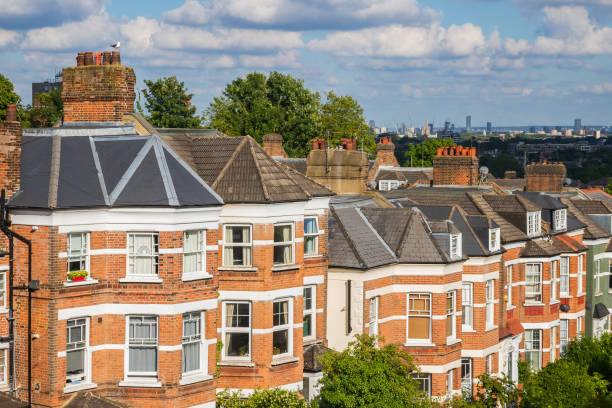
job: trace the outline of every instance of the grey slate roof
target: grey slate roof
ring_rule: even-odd
[[[427,224],[420,213],[409,209],[401,208],[331,208],[329,224],[329,266],[367,269],[395,263],[428,264],[442,264],[452,262],[447,253],[441,248],[432,235]]]
[[[537,205],[542,208],[553,210],[568,208],[560,200],[549,195],[538,192],[531,192],[516,192],[515,194],[519,195],[523,197]]]
[[[584,234],[584,239],[594,239],[607,238],[611,236],[610,233],[600,226],[587,215],[580,210],[575,204],[578,202],[579,206],[582,201],[588,201],[586,200],[576,200],[572,199],[562,198],[561,200],[564,204],[568,206],[568,213],[577,219],[582,223],[586,225],[586,228]]]
[[[583,200],[577,199],[573,200],[573,204],[583,213],[588,215],[605,214],[612,214],[612,206],[600,200]]]
[[[307,163],[305,158],[292,158],[274,157],[277,161],[299,172],[304,175],[306,175],[307,167]]]
[[[602,190],[598,189],[584,189],[583,188],[582,193],[592,200],[600,200],[605,202],[610,205],[612,205],[612,195],[609,194]]]
[[[337,352],[320,344],[313,344],[304,347],[303,351],[304,365],[304,371],[311,372],[321,372],[322,368],[322,365],[319,358],[329,352]]]
[[[405,168],[395,168],[381,168],[377,173],[375,179],[376,181],[385,180],[396,180],[402,183],[412,184],[417,183],[429,183],[430,178],[425,172],[421,171],[406,171]]]
[[[89,127],[79,126],[70,126],[63,128],[24,130],[22,142],[21,173],[21,190],[10,199],[9,206],[21,208],[41,208],[58,209],[98,207],[153,206],[210,206],[223,204],[221,198],[196,174],[156,135],[141,136],[135,133],[132,125],[109,127],[93,124]]]
[[[223,199],[227,203],[257,203],[303,201],[315,197],[329,196],[334,195],[331,191],[294,170],[280,163],[265,153],[264,149],[250,136],[233,137],[214,135],[201,135],[185,131],[180,134],[161,134],[162,139],[172,147]]]
[[[563,252],[551,242],[547,240],[543,239],[541,240],[529,240],[521,251],[520,253],[520,257],[546,257],[558,255]]]

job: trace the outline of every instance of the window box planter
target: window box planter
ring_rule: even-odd
[[[88,271],[71,271],[68,275],[68,279],[73,282],[82,281],[84,281],[88,275]]]

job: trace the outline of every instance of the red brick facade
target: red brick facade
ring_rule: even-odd
[[[267,154],[273,157],[281,157],[286,158],[288,157],[284,149],[282,144],[283,140],[282,135],[275,133],[271,133],[263,135],[263,147]]]
[[[22,139],[22,128],[20,123],[16,117],[16,108],[14,104],[7,107],[7,120],[0,124],[0,183],[6,191],[6,196],[10,197],[19,189],[20,181],[21,145]]]
[[[477,157],[475,148],[464,148],[461,146],[446,148],[439,148],[436,155],[433,160],[433,179],[434,185],[461,185],[466,186],[478,184],[478,168],[479,162]]]
[[[566,175],[566,167],[561,163],[547,163],[545,160],[539,163],[532,163],[527,166],[525,170],[526,187],[526,191],[561,192],[563,189],[563,185]]]

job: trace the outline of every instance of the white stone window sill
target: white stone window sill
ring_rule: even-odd
[[[426,341],[422,342],[408,342],[404,344],[404,346],[409,347],[435,347],[435,344],[429,341]]]
[[[547,306],[542,302],[525,302],[523,306],[527,307],[532,306]]]
[[[552,300],[550,301],[550,305],[552,305],[559,304],[560,302],[560,300],[558,299],[554,300]]]
[[[203,272],[201,273],[195,273],[183,274],[181,280],[185,282],[186,281],[192,281],[197,280],[208,279],[213,278],[213,275]]]
[[[225,360],[223,361],[219,361],[216,365],[223,366],[227,366],[248,367],[253,367],[256,365],[251,361],[242,361],[238,360],[234,361],[229,360]]]
[[[6,392],[10,391],[10,389],[7,383],[3,383],[1,384],[0,385],[0,392]]]
[[[134,378],[119,382],[119,387],[128,387],[151,388],[161,388],[162,384],[158,380],[142,379],[138,379]]]
[[[321,258],[323,257],[323,255],[318,253],[316,254],[306,254],[304,255],[304,259]]]
[[[577,294],[576,297],[585,296],[586,294],[586,292],[581,292]]]
[[[179,382],[180,385],[187,385],[195,383],[209,380],[213,378],[213,376],[211,375],[199,373],[197,374],[187,375],[182,378]]]
[[[4,307],[0,307],[0,314],[8,313],[9,310],[8,309]],[[1,388],[1,383],[0,386]]]
[[[147,276],[148,275],[144,275],[142,276],[128,276],[124,278],[119,279],[119,282],[124,283],[161,283],[164,281],[155,275]]]
[[[292,356],[284,356],[286,357],[274,358],[273,359],[271,363],[271,366],[276,366],[284,364],[286,364],[299,361],[299,358]]]
[[[447,338],[447,346],[450,346],[461,342],[462,340],[458,338]]]
[[[319,344],[323,342],[323,341],[324,340],[311,337],[307,337],[309,338],[303,338],[303,346],[306,346],[314,344]]]
[[[594,294],[596,295],[594,296],[600,296],[604,293],[600,292],[598,292]]]
[[[296,264],[290,264],[286,265],[277,265],[272,267],[271,270],[274,271],[281,271],[299,269],[300,267],[300,265]]]
[[[512,310],[516,308],[516,306],[512,305],[510,305],[506,307],[507,312],[508,310]]]
[[[236,265],[238,266],[226,266],[218,267],[218,270],[223,271],[248,272],[257,272],[258,268],[257,267],[249,266],[240,266]]]
[[[63,390],[64,393],[70,393],[84,390],[96,388],[98,384],[87,382],[83,383],[81,383],[73,385],[66,385]]]
[[[67,281],[62,284],[66,287],[80,286],[97,284],[100,281],[93,279],[85,279],[87,280],[79,281]]]
[[[477,331],[472,327],[466,326],[462,326],[462,332],[465,333],[476,333]]]
[[[494,326],[488,326],[485,328],[485,332],[488,332],[496,329],[499,327],[496,325],[492,325]]]

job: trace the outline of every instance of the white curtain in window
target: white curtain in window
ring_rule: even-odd
[[[317,234],[318,232],[317,227],[316,218],[306,218],[305,220],[304,229],[304,233],[307,234]]]
[[[79,350],[69,351],[66,354],[66,370],[67,374],[70,374],[82,372],[84,369],[84,364],[85,352],[84,348]]]
[[[157,351],[156,347],[130,347],[129,354],[129,372],[157,372]]]
[[[133,274],[153,274],[153,237],[150,235],[136,235],[134,238],[134,253],[135,257],[134,262],[134,267]]]
[[[183,353],[182,360],[183,372],[188,372],[195,371],[200,369],[200,342],[191,342],[193,343],[183,344]]]
[[[202,231],[190,231],[184,233],[183,253],[184,251],[183,262],[183,269],[185,273],[203,272],[202,263],[202,256],[203,248]]]

